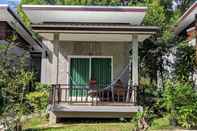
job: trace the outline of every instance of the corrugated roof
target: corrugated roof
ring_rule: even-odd
[[[11,28],[13,28],[13,30],[16,30],[19,35],[28,43],[33,46],[33,48],[40,51],[42,47],[40,42],[32,36],[33,34],[28,30],[20,19],[15,12],[12,11],[8,6],[9,5],[4,4],[0,4],[0,21],[4,21],[8,23]]]
[[[197,13],[197,1],[193,3],[191,7],[190,5],[190,8],[181,16],[177,22],[176,26],[174,30],[176,35],[178,35],[184,30],[192,23],[195,21],[195,16]]]
[[[36,23],[53,22],[70,22],[70,23],[74,22],[97,23],[129,23],[133,25],[139,25],[142,23],[147,7],[128,7],[118,6],[114,7],[110,6],[60,6],[54,5],[56,6],[42,5],[43,6],[37,5],[23,5],[23,9],[30,19],[32,23]]]

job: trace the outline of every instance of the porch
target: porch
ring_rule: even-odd
[[[90,85],[74,85],[58,84],[54,84],[56,85],[52,85],[52,86],[49,99],[49,104],[52,104],[51,109],[50,116],[50,121],[51,123],[55,123],[57,122],[59,118],[131,118],[132,114],[143,110],[141,106],[138,106],[138,101],[139,99],[137,95],[139,94],[138,89],[138,87],[132,88],[121,88],[109,86],[106,87],[108,88],[102,88],[98,86],[97,86],[96,90],[92,90],[89,86]]]

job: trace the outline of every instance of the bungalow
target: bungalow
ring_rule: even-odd
[[[17,14],[10,8],[5,4],[0,4],[0,44],[6,44],[9,37],[14,34],[17,36],[16,38],[17,46],[13,48],[12,48],[11,52],[12,52],[19,56],[25,51],[29,51],[31,55],[31,59],[30,66],[36,70],[37,74],[37,79],[39,82],[40,78],[40,69],[41,62],[42,46],[41,42],[34,38],[32,32],[31,32],[27,29],[19,18]]]
[[[42,41],[45,48],[46,52],[42,54],[41,77],[41,83],[52,84],[51,96],[50,123],[55,123],[60,118],[122,118],[130,118],[134,112],[142,111],[142,107],[137,105],[136,92],[139,85],[138,76],[138,45],[152,35],[156,34],[159,28],[154,26],[145,26],[141,25],[147,9],[146,7],[121,7],[99,6],[65,6],[33,5],[23,5],[23,9],[31,21],[33,30],[42,36]],[[129,80],[130,77],[133,81]]]

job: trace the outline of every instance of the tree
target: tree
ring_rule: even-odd
[[[182,41],[178,46],[177,48],[176,55],[176,62],[174,66],[175,66],[175,73],[177,76],[178,80],[188,82],[193,82],[193,75],[195,71],[197,65],[196,64],[195,59],[196,57],[195,50],[191,45],[190,47],[186,41]]]
[[[23,115],[27,113],[30,113],[31,109],[29,102],[25,99],[25,96],[28,92],[27,88],[29,84],[33,79],[33,73],[28,70],[27,60],[29,56],[28,52],[25,51],[22,55],[18,55],[11,49],[16,48],[16,47],[19,43],[17,41],[17,37],[18,36],[14,35],[4,43],[1,43],[0,54],[0,60],[1,58],[0,65],[0,85],[1,99],[2,101],[0,109],[1,110],[0,114],[0,118],[6,121],[7,119],[13,123],[8,124],[13,131],[14,129],[13,128],[14,126],[16,131],[20,131],[22,129],[21,126],[21,120]]]

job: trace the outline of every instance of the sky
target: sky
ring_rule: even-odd
[[[0,0],[0,4],[6,4],[14,2],[19,3],[21,1],[19,0]]]
[[[20,0],[0,0],[0,4],[9,4],[10,7],[14,9],[16,8],[16,7],[20,2]]]

